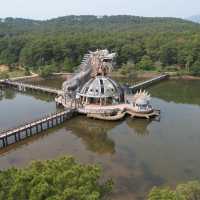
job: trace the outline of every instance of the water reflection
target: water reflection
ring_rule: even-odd
[[[149,90],[152,96],[160,98],[165,100],[169,102],[172,101],[178,103],[191,104],[195,104],[200,105],[200,94],[199,96],[200,81],[198,80],[172,80],[168,81],[165,81],[155,85],[150,88]]]
[[[50,159],[58,157],[62,155],[72,155],[81,162],[86,163],[100,164],[103,169],[103,173],[105,177],[112,177],[115,183],[114,193],[111,199],[116,200],[143,200],[150,189],[155,185],[168,185],[172,186],[180,182],[196,179],[200,178],[200,161],[199,157],[200,145],[200,126],[199,122],[200,116],[200,103],[199,82],[194,81],[194,86],[191,81],[184,85],[185,81],[180,80],[180,84],[172,81],[162,83],[154,86],[150,89],[151,93],[157,97],[152,99],[154,106],[161,109],[161,118],[160,122],[140,119],[132,119],[128,118],[120,122],[110,122],[94,120],[81,116],[72,119],[61,126],[46,132],[52,134],[45,134],[32,138],[28,141],[23,141],[29,145],[15,145],[19,147],[6,153],[0,157],[0,168],[3,169],[12,166],[24,166],[32,160],[41,159]],[[8,121],[14,116],[13,121],[17,118],[29,118],[39,114],[43,111],[48,112],[55,106],[54,102],[40,101],[40,95],[35,97],[17,93],[13,101],[6,99],[0,102],[0,109],[2,114],[0,117],[0,125]],[[16,111],[11,116],[7,117],[8,109]],[[28,109],[28,113],[24,112]]]
[[[52,76],[48,78],[42,79],[43,78],[38,78],[27,81],[25,82],[30,83],[36,85],[41,85],[45,86],[59,89],[61,88],[64,81],[71,78],[71,76],[69,75],[67,76]],[[113,77],[111,78],[117,81],[121,84],[123,85],[125,84],[132,85],[142,81],[146,80],[146,78],[140,78],[132,76],[130,77],[132,78],[117,77]]]
[[[8,89],[3,91],[3,96],[1,97],[4,97],[6,99],[10,99],[10,100],[15,98],[16,96],[16,92],[14,90]]]
[[[33,91],[34,92],[30,91],[25,92],[27,93],[25,94],[30,95],[33,97],[37,100],[48,102],[52,102],[55,103],[54,99],[55,97],[56,96],[44,93]]]
[[[3,99],[12,100],[14,99],[18,96],[16,95],[27,96],[32,96],[34,99],[43,101],[48,102],[54,102],[54,97],[55,96],[44,93],[35,91],[30,91],[28,90],[24,93],[16,91],[18,90],[12,89],[6,89],[2,90],[2,95],[0,95],[0,101],[5,100]]]
[[[150,131],[148,129],[149,124],[153,121],[152,120],[140,119],[134,119],[128,118],[126,121],[127,124],[129,128],[133,130],[136,135],[140,136],[144,136],[149,135]]]
[[[40,85],[53,88],[61,89],[63,82],[70,78],[72,76],[61,77],[63,76],[52,76],[44,79],[42,78],[38,78],[27,81],[25,82],[30,83],[36,85]]]
[[[2,93],[0,104],[0,129],[5,129],[13,127],[18,126],[26,121],[26,122],[40,118],[46,114],[48,113],[55,112],[57,109],[54,101],[52,96],[49,96],[43,93],[30,92],[28,91],[25,93],[20,93],[12,89],[4,89]]]
[[[117,124],[118,123],[113,123],[103,122],[103,124],[102,125],[102,121],[89,119],[83,116],[80,116],[75,119],[73,119],[66,123],[66,129],[67,131],[71,131],[71,133],[82,139],[86,145],[88,150],[95,152],[99,154],[103,154],[107,153],[111,154],[115,153],[115,144],[113,140],[108,136],[108,132],[114,128]],[[77,123],[78,120],[78,125]]]
[[[136,76],[131,75],[130,78],[122,77],[113,77],[115,76],[111,77],[116,81],[123,85],[126,84],[130,85],[134,85],[135,84],[143,81],[147,79],[145,78],[140,78]]]

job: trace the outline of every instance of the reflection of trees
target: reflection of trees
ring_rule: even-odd
[[[149,89],[152,96],[160,98],[165,100],[166,101],[172,101],[176,103],[195,104],[200,105],[200,98],[199,91],[200,81],[198,80],[172,80],[168,81],[165,81],[155,85]]]
[[[142,119],[133,119],[129,118],[128,120],[127,118],[127,124],[129,128],[133,129],[136,134],[142,136],[149,135],[148,125],[152,122],[150,120]]]
[[[66,81],[66,78],[64,78],[60,76],[50,76],[52,77],[44,78],[46,79],[42,78],[36,79],[28,81],[29,84],[40,85],[42,86],[54,88],[61,89],[62,85],[63,82]]]
[[[29,95],[33,97],[37,100],[41,100],[43,101],[50,102],[54,101],[54,95],[49,95],[45,93],[33,91],[28,90],[23,94],[28,95]],[[8,89],[4,90],[3,95],[0,94],[0,100],[4,99],[2,98],[9,99],[14,99],[16,96],[17,92],[13,89]]]
[[[115,145],[114,141],[109,138],[108,135],[108,131],[112,129],[116,126],[116,123],[109,122],[111,123],[101,121],[88,119],[87,117],[77,117],[77,118],[70,120],[70,121],[67,125],[67,129],[73,130],[72,131],[72,133],[81,138],[87,146],[88,149],[94,152],[101,154],[109,153],[112,154],[115,152]]]
[[[16,96],[16,92],[14,90],[10,89],[6,89],[4,92],[4,97],[7,99],[14,99]]]
[[[2,89],[0,87],[0,101],[2,101],[4,97],[4,93]]]
[[[30,95],[36,99],[36,100],[47,101],[45,102],[50,102],[54,101],[54,95],[49,95],[46,93],[45,93],[38,91],[39,92],[35,91],[26,91],[26,94]]]
[[[144,78],[138,78],[136,74],[135,78],[133,75],[129,78],[127,77],[112,77],[113,79],[123,85],[126,84],[131,85],[135,84],[139,82],[141,82],[145,80]]]

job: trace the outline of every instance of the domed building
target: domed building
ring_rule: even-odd
[[[108,76],[112,68],[112,62],[116,54],[111,54],[106,50],[98,50],[95,52],[90,52],[84,59],[84,66],[80,67],[81,71],[75,75],[72,79],[63,83],[63,90],[62,94],[54,99],[58,105],[62,105],[66,108],[75,108],[78,113],[87,115],[87,117],[98,119],[107,120],[118,120],[124,118],[127,114],[133,117],[142,117],[149,118],[153,116],[158,116],[159,114],[150,104],[150,95],[144,91],[138,92],[129,99],[127,93],[125,98],[125,90],[117,83]]]
[[[77,95],[80,100],[81,104],[89,104],[108,105],[112,105],[122,103],[124,102],[124,92],[119,84],[118,85],[115,81],[108,77],[102,76],[96,76],[95,78],[91,79],[85,84]]]

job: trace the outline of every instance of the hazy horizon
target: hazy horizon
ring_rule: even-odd
[[[200,1],[196,0],[187,0],[183,2],[183,0],[149,0],[148,2],[144,0],[137,1],[133,0],[123,0],[123,2],[120,0],[85,0],[84,3],[80,0],[75,0],[71,1],[67,0],[60,0],[54,1],[42,0],[7,0],[1,3],[0,12],[0,18],[12,17],[17,18],[24,18],[29,19],[44,20],[63,16],[70,15],[94,15],[98,16],[109,15],[128,15],[150,17],[166,17],[187,18],[194,15],[200,14]]]

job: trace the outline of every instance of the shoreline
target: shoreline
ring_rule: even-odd
[[[176,80],[180,79],[185,80],[200,80],[200,77],[196,76],[188,75],[178,75],[172,74],[169,72],[162,73],[154,72],[138,72],[140,73],[136,74],[134,78],[142,78],[147,79],[156,78],[154,77],[159,76],[163,74],[167,74],[169,75],[169,79],[172,80]],[[118,74],[119,73],[115,73],[111,74],[111,77],[122,78],[130,78],[126,75]]]
[[[189,75],[185,75],[181,76],[169,76],[169,79],[174,80],[182,79],[183,80],[200,80],[200,77],[193,76]]]
[[[154,78],[163,74],[168,74],[170,80],[176,80],[180,79],[185,80],[200,80],[200,77],[196,76],[188,75],[178,75],[168,72],[163,73],[153,72],[147,72],[143,71],[145,72],[140,72],[134,75],[132,76],[134,77],[129,77],[128,75],[124,75],[117,73],[112,73],[111,72],[110,77],[120,78],[131,79],[129,78],[149,79]],[[28,76],[23,76],[23,78],[23,79],[27,79],[24,81],[30,81],[28,80],[34,81],[32,80],[36,81],[40,80],[51,79],[54,77],[60,77],[65,79],[68,80],[75,74],[73,73],[66,73],[60,72],[62,73],[54,73],[50,76],[45,78],[40,76],[37,74],[32,73],[32,75]],[[11,79],[18,79],[22,78],[22,77],[15,77]]]

